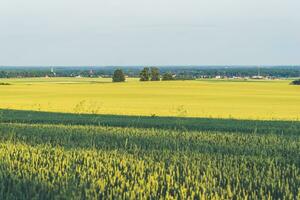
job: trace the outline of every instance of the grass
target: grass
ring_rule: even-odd
[[[104,114],[125,115],[148,116],[202,117],[213,118],[225,118],[271,120],[298,120],[300,116],[299,112],[300,108],[300,87],[289,85],[290,80],[256,81],[235,81],[213,80],[183,81],[157,82],[138,82],[137,79],[131,79],[125,83],[111,83],[111,79],[99,78],[32,78],[28,79],[4,79],[0,80],[12,84],[8,87],[0,87],[0,108],[23,110],[29,110],[59,112],[68,113],[85,113]]]

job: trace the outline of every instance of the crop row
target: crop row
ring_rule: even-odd
[[[206,132],[175,130],[90,126],[27,124],[12,124],[0,123],[0,199],[221,199],[295,199],[300,198],[300,137],[296,135],[245,133],[237,133],[210,131]]]

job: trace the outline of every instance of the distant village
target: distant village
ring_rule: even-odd
[[[247,79],[245,80],[250,79],[258,79],[273,80],[278,79],[278,77],[268,76],[254,75],[256,76],[222,76],[218,75],[213,78],[218,79],[243,79],[243,80]],[[202,76],[204,77],[200,77],[203,78],[207,78],[206,76]]]

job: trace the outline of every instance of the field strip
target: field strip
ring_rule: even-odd
[[[70,114],[45,112],[29,111],[7,110],[0,110],[0,122],[38,124],[57,124],[74,125],[97,126],[122,127],[143,128],[169,129],[174,130],[199,131],[210,131],[229,132],[252,133],[259,133],[294,134],[299,134],[300,122],[296,121],[277,121],[245,120],[225,119],[203,118],[192,118],[170,117],[151,117],[133,116],[111,115],[99,115],[77,114]]]

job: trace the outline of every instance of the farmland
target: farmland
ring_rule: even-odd
[[[0,108],[23,110],[29,110],[74,113],[112,114],[119,115],[165,116],[225,118],[250,119],[266,119],[297,120],[300,116],[299,112],[300,108],[300,87],[289,85],[290,80],[263,81],[256,81],[252,80],[244,81],[240,80],[236,81],[216,80],[160,82],[138,82],[137,79],[130,79],[125,83],[111,83],[111,79],[89,78],[34,78],[28,79],[0,79],[0,82],[10,83],[12,85],[4,85],[0,86]]]
[[[0,190],[0,199],[300,199],[300,124],[298,120],[300,107],[300,87],[290,85],[287,80],[269,81],[232,81],[212,80],[141,83],[133,79],[125,83],[112,83],[106,79],[4,79],[0,81],[11,84],[0,86]]]

